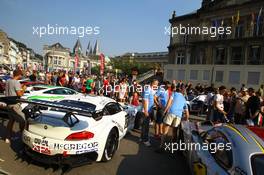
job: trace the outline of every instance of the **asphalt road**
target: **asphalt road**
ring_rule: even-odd
[[[188,167],[185,158],[180,154],[173,154],[167,153],[159,154],[154,152],[160,142],[152,138],[151,140],[154,145],[150,148],[138,143],[139,137],[139,132],[131,132],[122,140],[119,149],[112,160],[109,162],[97,162],[72,169],[64,174],[71,175],[136,175],[145,175],[149,174],[154,175],[164,175],[183,174],[188,175],[189,173]],[[62,174],[62,170],[55,166],[50,167],[46,165],[24,159],[24,155],[20,153],[22,148],[22,143],[17,132],[13,134],[18,138],[13,139],[11,144],[6,144],[2,138],[5,134],[6,130],[5,127],[8,122],[0,117],[0,173],[1,175],[1,170],[13,175],[58,175]],[[14,129],[15,131],[18,129],[16,125]]]

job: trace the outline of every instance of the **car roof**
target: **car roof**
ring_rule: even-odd
[[[232,149],[234,162],[234,166],[238,166],[241,167],[248,172],[250,172],[251,171],[249,166],[251,159],[250,161],[251,156],[259,154],[264,155],[264,144],[263,140],[245,126],[243,125],[224,124],[224,125],[215,128],[220,131],[225,135],[232,145]]]
[[[44,85],[35,85],[31,87],[37,87],[49,89],[58,88],[65,88],[67,87],[57,86],[50,85],[46,85],[42,84]]]
[[[65,89],[69,89],[76,92],[78,91],[65,87],[59,86],[45,85],[35,85],[31,87],[35,88],[33,87],[42,88],[41,90],[35,91],[38,93],[43,92],[47,90],[59,89],[63,89],[61,88]]]
[[[243,147],[243,149],[252,150],[264,153],[264,143],[262,139],[260,138],[254,133],[246,127],[243,125],[224,124],[223,126],[218,129],[223,132],[227,136],[229,136],[229,140],[231,140],[234,144],[235,146],[239,147]]]
[[[72,96],[71,97],[67,97],[62,100],[69,100],[80,101],[90,103],[96,105],[96,110],[102,110],[105,106],[107,104],[111,102],[116,102],[116,101],[110,98],[102,96],[88,95],[84,96],[78,96],[77,98]]]

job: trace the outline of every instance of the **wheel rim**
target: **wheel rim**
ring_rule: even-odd
[[[107,145],[106,150],[108,157],[112,157],[116,149],[117,138],[118,140],[116,132],[113,131],[109,136],[107,141]]]

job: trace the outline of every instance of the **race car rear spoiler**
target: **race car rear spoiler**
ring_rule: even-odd
[[[76,114],[88,117],[91,117],[95,119],[96,120],[100,120],[102,117],[102,111],[98,111],[87,108],[81,107],[77,107],[73,105],[65,104],[63,102],[59,102],[40,100],[34,100],[18,99],[17,101],[21,103],[26,103],[31,105],[25,108],[34,108],[39,107],[41,108],[36,110],[38,111],[43,110],[43,108],[47,110],[49,108],[56,111],[62,111],[66,113],[64,118],[63,120],[69,125],[74,125],[74,123],[68,123],[69,120],[68,120],[70,116],[73,116],[78,120],[75,116]],[[34,112],[36,111],[31,111]]]

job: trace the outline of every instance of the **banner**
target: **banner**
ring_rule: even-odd
[[[76,48],[75,53],[75,60],[74,71],[75,73],[78,67],[79,61],[79,56],[81,52],[80,46],[79,48]]]
[[[101,53],[100,56],[100,75],[104,75],[104,70],[105,58],[104,54]]]

